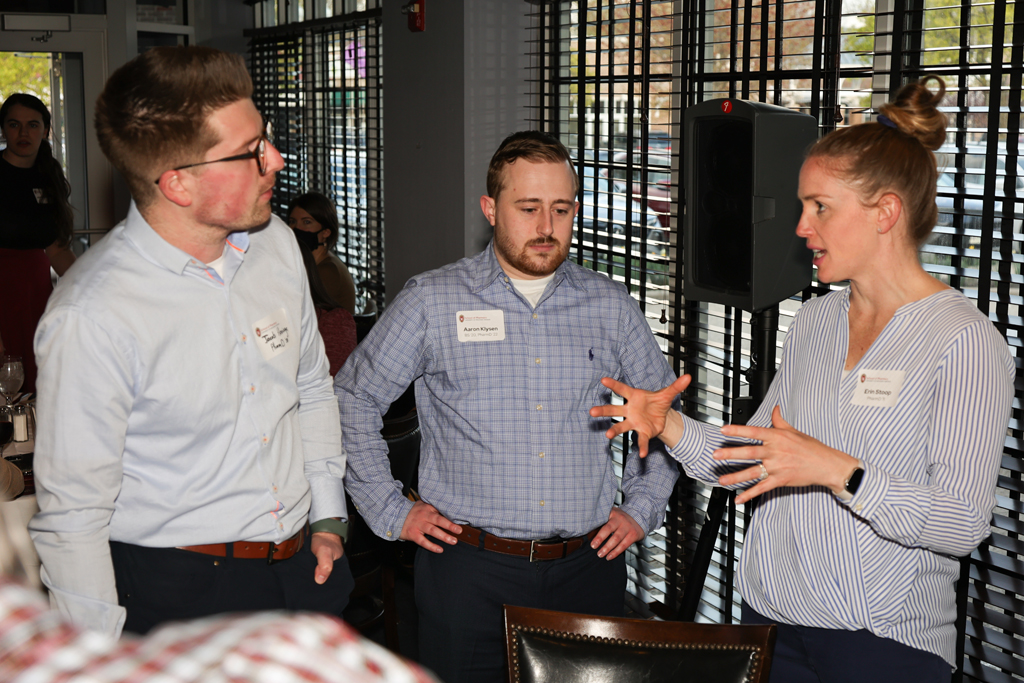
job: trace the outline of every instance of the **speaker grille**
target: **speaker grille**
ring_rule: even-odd
[[[733,117],[701,117],[694,122],[696,199],[691,209],[696,212],[692,218],[695,274],[694,282],[701,286],[741,294],[751,293],[752,253],[753,240],[751,235],[752,215],[753,126],[752,120]]]

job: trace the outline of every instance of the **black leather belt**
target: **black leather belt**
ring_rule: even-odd
[[[567,556],[581,547],[586,542],[592,540],[597,534],[598,528],[583,536],[553,541],[518,540],[499,537],[469,525],[461,524],[462,532],[456,536],[460,541],[469,545],[498,553],[529,558],[530,562],[537,561],[560,559]]]

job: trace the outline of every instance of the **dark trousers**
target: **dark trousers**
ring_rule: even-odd
[[[769,683],[906,683],[910,682],[949,683],[951,676],[951,667],[941,657],[871,633],[865,630],[849,631],[778,624],[777,638]],[[764,624],[775,623],[743,604],[742,611],[742,624]]]
[[[421,664],[434,671],[444,683],[458,683],[483,681],[499,683],[507,680],[503,604],[598,615],[623,616],[627,568],[624,554],[611,561],[599,558],[588,542],[566,558],[530,563],[527,558],[510,556],[475,548],[461,542],[454,546],[446,546],[440,555],[418,548],[415,560],[415,597],[419,615],[419,653]]]
[[[307,536],[304,548],[288,559],[269,565],[265,559],[241,559],[216,557],[172,548],[151,548],[116,542],[110,544],[120,605],[127,609],[125,631],[143,634],[163,622],[191,619],[222,613],[273,610],[314,611],[341,617],[354,585],[346,555],[335,562],[331,575],[323,585],[315,584],[314,573],[317,562],[309,547],[311,539]]]

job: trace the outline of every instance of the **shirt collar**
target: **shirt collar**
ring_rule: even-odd
[[[494,243],[493,238],[484,251],[480,274],[473,285],[472,290],[475,294],[481,291],[498,279],[504,278],[506,274],[497,260],[494,250]],[[567,258],[556,270],[552,283],[556,287],[564,280],[577,290],[587,291],[585,284],[579,274]]]
[[[125,227],[125,236],[142,251],[142,253],[168,270],[180,275],[193,260],[189,254],[169,243],[154,230],[138,210],[133,199],[130,204]],[[244,253],[248,250],[250,238],[248,232],[238,232],[230,235],[227,241],[230,250]]]

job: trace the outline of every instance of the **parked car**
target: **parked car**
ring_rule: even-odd
[[[963,166],[964,188],[969,192],[982,192],[985,185],[985,169],[988,152],[987,146],[983,144],[968,144],[963,150]],[[952,176],[961,169],[956,165],[958,148],[944,144],[937,152],[937,159],[940,170]],[[1008,173],[1006,165],[1006,151],[1004,145],[998,145],[996,157],[996,174],[995,189],[997,194],[1003,194],[1005,178]],[[1024,168],[1021,164],[1022,157],[1018,157],[1015,167],[1010,169],[1009,174],[1013,176],[1013,182],[1018,198],[1024,197]]]
[[[938,180],[936,202],[939,212],[937,227],[949,227],[955,225],[954,207],[956,195],[962,191],[956,188],[953,177],[948,173],[941,173]],[[963,191],[963,217],[961,225],[964,230],[980,230],[982,226],[982,215],[984,207],[984,200],[972,193],[980,192],[979,186],[967,184],[965,175],[965,186]],[[994,229],[1000,230],[1004,216],[1002,201],[997,199],[995,203],[995,207],[993,223]],[[1013,219],[1014,232],[1020,232],[1022,224],[1022,217],[1018,216]]]
[[[647,238],[647,254],[667,255],[667,233],[662,226],[656,213],[649,208],[645,213],[638,202],[628,200],[624,193],[616,191],[615,186],[608,178],[600,175],[600,171],[591,167],[585,167],[581,178],[582,194],[580,213],[580,224],[583,229],[596,232],[606,231],[612,235],[613,240],[625,242],[627,233],[638,242],[645,233]]]
[[[663,154],[648,154],[647,159],[647,171],[645,179],[640,166],[644,156],[638,152],[632,152],[632,173],[630,178],[629,159],[629,152],[616,153],[613,159],[612,177],[615,181],[618,189],[624,193],[629,188],[633,200],[638,202],[659,216],[659,221],[662,227],[669,228],[671,195],[671,157]]]

